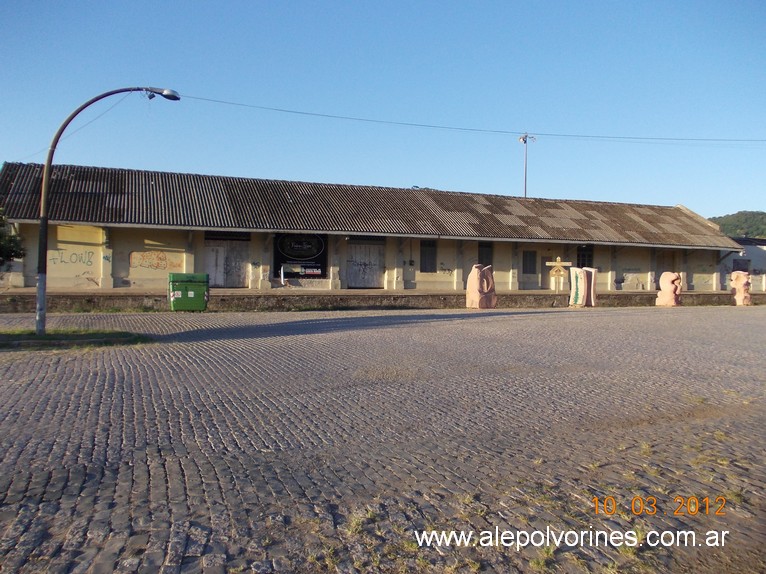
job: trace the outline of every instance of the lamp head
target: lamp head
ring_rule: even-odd
[[[150,99],[154,97],[154,95],[159,95],[169,100],[173,101],[177,101],[181,99],[179,94],[174,90],[170,89],[150,88],[146,88],[146,92],[147,92]]]
[[[181,99],[179,94],[174,90],[170,89],[164,89],[161,94],[163,97],[169,100],[174,101],[178,101]]]

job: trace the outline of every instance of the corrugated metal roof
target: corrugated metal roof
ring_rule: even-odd
[[[435,236],[450,238],[650,245],[739,250],[739,245],[721,233],[715,225],[680,205],[673,207],[586,201],[538,199],[451,192],[422,188],[412,189],[254,179],[77,166],[57,165],[53,167],[48,219],[53,222],[122,226],[207,229],[298,231],[372,235]],[[10,221],[33,221],[38,219],[42,164],[5,163],[0,173],[0,200]]]

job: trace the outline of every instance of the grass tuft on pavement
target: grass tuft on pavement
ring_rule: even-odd
[[[78,329],[68,329],[50,330],[44,335],[38,336],[34,330],[26,329],[0,331],[0,349],[15,348],[65,348],[99,346],[140,344],[152,342],[151,338],[145,335],[121,331],[113,331]]]

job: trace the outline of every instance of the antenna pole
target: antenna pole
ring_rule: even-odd
[[[524,144],[524,198],[527,198],[527,145],[530,140],[533,144],[536,140],[536,138],[525,133],[519,139],[520,143]]]

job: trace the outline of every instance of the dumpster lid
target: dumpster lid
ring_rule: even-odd
[[[202,282],[207,283],[209,279],[208,278],[208,274],[200,273],[169,273],[169,282]]]

